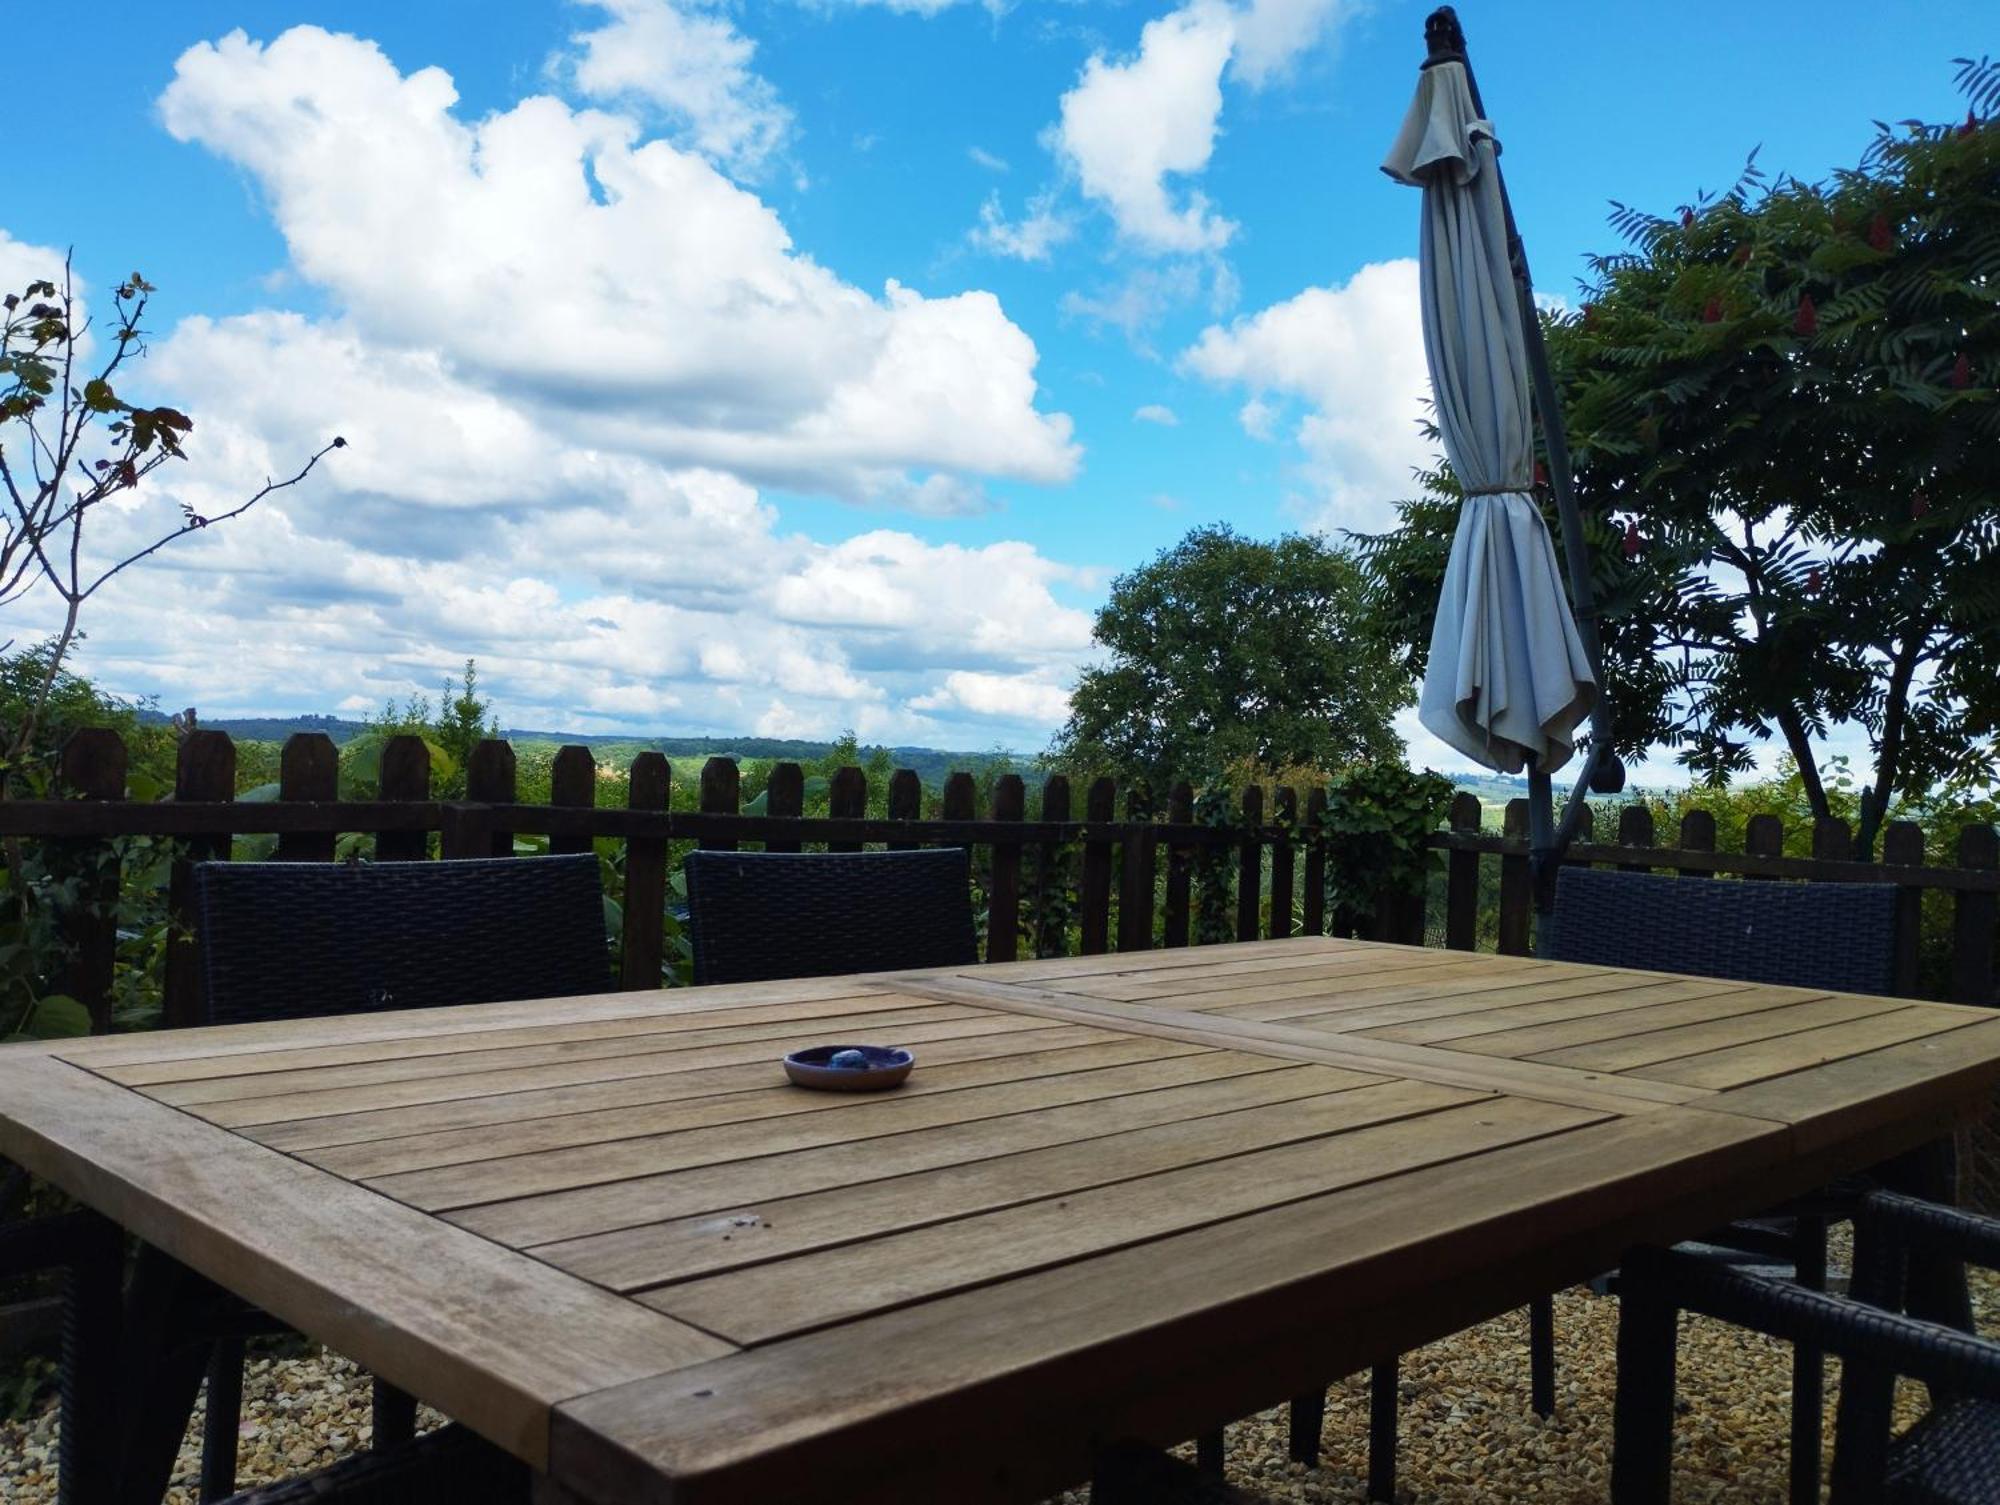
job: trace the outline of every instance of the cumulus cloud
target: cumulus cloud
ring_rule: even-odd
[[[1204,1],[1150,21],[1142,30],[1137,54],[1121,61],[1094,53],[1075,86],[1063,95],[1053,137],[1062,160],[1075,174],[1083,193],[1108,209],[1122,237],[1148,252],[1198,253],[1220,250],[1234,234],[1235,224],[1213,212],[1199,189],[1171,190],[1166,178],[1199,173],[1211,159],[1222,102],[1221,77],[1235,43],[1234,18],[1225,6]]]
[[[1218,254],[1237,230],[1192,182],[1210,163],[1220,128],[1225,73],[1256,90],[1286,76],[1299,56],[1332,32],[1357,6],[1353,0],[1252,0],[1237,6],[1220,0],[1196,0],[1145,25],[1135,54],[1119,60],[1097,51],[1086,61],[1078,81],[1061,99],[1059,118],[1047,138],[1085,195],[1107,209],[1124,241],[1147,254]]]
[[[367,339],[439,351],[482,384],[567,409],[578,432],[668,464],[722,468],[750,480],[864,499],[908,488],[908,472],[967,472],[1040,482],[1068,480],[1078,461],[1068,418],[1036,410],[1035,345],[984,291],[931,298],[891,280],[878,298],[846,283],[795,248],[775,213],[696,153],[643,137],[632,120],[537,96],[469,125],[456,115],[453,82],[435,67],[403,74],[372,42],[299,26],[265,46],[239,32],[185,52],[160,106],[169,131],[245,168],[263,188],[300,276],[328,290]]]
[[[955,671],[947,675],[939,689],[914,704],[925,709],[961,709],[977,715],[1055,724],[1068,717],[1069,693],[1059,685],[1022,678],[969,671]]]
[[[119,578],[96,603],[82,666],[116,691],[150,690],[210,714],[367,706],[428,689],[472,652],[508,723],[580,730],[754,729],[1034,747],[1050,728],[1045,699],[1009,715],[952,695],[955,672],[1061,683],[1089,646],[1089,618],[1072,603],[1099,582],[1023,543],[936,545],[894,526],[826,542],[784,528],[767,485],[934,514],[983,508],[987,479],[1063,482],[1078,464],[1068,418],[1038,410],[1034,344],[986,291],[930,296],[891,280],[876,294],[850,285],[798,249],[769,207],[718,171],[688,114],[682,139],[651,139],[634,115],[534,97],[468,121],[440,69],[401,71],[370,41],[299,27],[264,45],[239,33],[188,50],[159,105],[168,130],[242,168],[255,182],[290,250],[292,285],[315,288],[324,310],[188,318],[159,336],[134,381],[195,414],[192,456],[98,519],[107,551],[177,502],[211,513],[284,473],[337,432],[349,441],[303,485]],[[26,637],[45,625],[53,603],[29,598],[14,629]],[[0,236],[0,271],[49,254]],[[602,6],[617,24],[658,15],[637,3]]]
[[[1281,401],[1302,408],[1291,432],[1303,455],[1306,492],[1299,507],[1309,522],[1323,528],[1377,528],[1391,520],[1391,502],[1410,493],[1410,471],[1431,457],[1418,426],[1429,387],[1421,337],[1417,263],[1410,258],[1366,265],[1342,286],[1313,287],[1255,314],[1208,328],[1180,358],[1181,368],[1215,382],[1250,389],[1240,416],[1246,431],[1261,439],[1277,433]]]
[[[1236,46],[1231,70],[1254,88],[1286,75],[1299,56],[1333,32],[1338,24],[1361,8],[1357,0],[1253,0],[1236,12]]]
[[[686,0],[581,0],[608,17],[603,25],[572,36],[573,51],[551,61],[554,71],[565,75],[588,97],[623,102],[643,100],[659,108],[684,129],[687,140],[704,155],[741,173],[756,174],[789,137],[794,122],[771,84],[750,68],[755,46],[721,10]]]
[[[1034,197],[1021,219],[1011,221],[1006,218],[999,193],[997,189],[988,195],[981,209],[980,224],[973,229],[969,238],[974,246],[993,254],[1025,261],[1039,262],[1048,260],[1054,248],[1068,240],[1074,232],[1074,222],[1055,207],[1056,194],[1052,189]]]
[[[781,530],[775,509],[741,479],[564,442],[546,426],[531,457],[514,449],[516,426],[537,416],[402,354],[379,351],[341,329],[301,329],[291,314],[188,320],[159,344],[147,374],[197,415],[193,462],[162,473],[144,506],[243,496],[337,422],[350,441],[303,488],[281,494],[230,526],[192,539],[111,586],[95,610],[83,665],[113,688],[147,687],[208,711],[313,709],[357,700],[367,706],[426,689],[471,652],[509,723],[587,730],[784,726],[797,735],[829,735],[850,724],[880,737],[1037,746],[1054,718],[977,708],[948,696],[949,677],[960,670],[1050,683],[1068,674],[1089,645],[1089,618],[1060,597],[1090,580],[1022,543],[936,546],[896,528],[828,544]],[[21,626],[32,631],[54,604],[31,600]],[[143,521],[111,516],[106,546]]]
[[[1169,427],[1179,426],[1179,419],[1172,409],[1163,404],[1149,403],[1139,407],[1133,414],[1134,420]]]

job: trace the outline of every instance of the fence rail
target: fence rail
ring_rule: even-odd
[[[235,748],[224,733],[198,731],[182,741],[172,801],[126,801],[126,748],[113,731],[85,730],[70,740],[61,764],[64,799],[0,802],[0,839],[94,845],[123,836],[175,837],[164,988],[167,1024],[198,1016],[198,939],[187,924],[193,863],[228,856],[233,836],[275,835],[277,860],[330,860],[341,834],[371,833],[379,861],[439,857],[511,855],[517,835],[546,837],[551,851],[587,851],[600,839],[622,844],[625,897],[620,973],[626,987],[658,986],[664,974],[670,847],[733,848],[746,843],[780,851],[957,844],[975,848],[987,900],[986,958],[994,962],[1065,946],[1072,925],[1082,954],[1194,943],[1203,896],[1234,939],[1362,930],[1372,938],[1473,949],[1487,928],[1500,951],[1527,955],[1534,931],[1524,800],[1509,805],[1502,834],[1482,831],[1479,801],[1459,795],[1447,828],[1430,837],[1445,870],[1429,894],[1383,893],[1364,925],[1326,905],[1327,848],[1310,834],[1327,794],[1286,788],[1245,790],[1228,825],[1198,823],[1187,785],[1172,790],[1163,820],[1142,811],[1104,778],[1086,788],[1078,820],[1067,778],[1047,778],[1031,820],[1027,787],[1017,775],[1000,775],[982,814],[971,774],[951,774],[928,817],[917,775],[904,769],[888,780],[885,816],[868,816],[868,782],[860,769],[840,769],[829,781],[826,816],[804,814],[804,777],[795,763],[772,768],[762,814],[744,813],[736,765],[717,757],[702,768],[693,809],[674,809],[672,767],[660,753],[641,753],[629,766],[623,807],[598,806],[598,767],[587,747],[564,747],[554,760],[549,804],[518,802],[515,754],[505,741],[482,742],[467,762],[465,799],[434,799],[426,744],[412,736],[385,743],[374,799],[339,800],[338,749],[322,734],[296,734],[284,747],[276,800],[235,800]],[[1637,804],[1620,811],[1616,842],[1580,841],[1571,862],[1769,881],[1895,882],[1900,888],[1897,990],[1917,995],[1925,895],[1951,906],[1948,981],[1932,989],[1956,1001],[1995,1004],[1995,948],[2000,929],[2000,836],[1988,825],[1958,832],[1952,863],[1930,861],[1922,831],[1908,822],[1887,827],[1881,861],[1857,861],[1844,823],[1817,821],[1811,858],[1786,857],[1776,817],[1753,817],[1742,853],[1717,851],[1714,819],[1690,811],[1670,847],[1656,844],[1651,811]],[[107,1027],[117,936],[100,903],[71,919],[69,991]],[[117,869],[97,868],[98,896],[117,896]]]

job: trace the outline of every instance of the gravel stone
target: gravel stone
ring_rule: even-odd
[[[1528,1409],[1527,1316],[1513,1313],[1403,1357],[1399,1505],[1483,1505],[1500,1499],[1527,1505],[1597,1505],[1608,1498],[1617,1303],[1580,1288],[1557,1296],[1558,1409],[1546,1423]],[[1676,1505],[1762,1505],[1785,1500],[1789,1411],[1789,1353],[1785,1345],[1698,1317],[1682,1318],[1675,1480]],[[370,1385],[356,1365],[320,1350],[301,1357],[257,1359],[246,1366],[238,1481],[246,1486],[325,1466],[370,1441]],[[1287,1412],[1276,1408],[1227,1429],[1229,1479],[1277,1505],[1363,1505],[1365,1495],[1368,1378],[1362,1373],[1330,1390],[1319,1467],[1308,1469],[1287,1459]],[[56,1424],[52,1408],[25,1422],[0,1423],[0,1500],[13,1505],[54,1505]],[[201,1415],[198,1407],[178,1462],[168,1505],[195,1505]],[[2000,1333],[2000,1276],[1973,1271],[1974,1304],[1981,1332]],[[1898,1425],[1914,1422],[1924,1406],[1922,1387],[1905,1384],[1898,1395]],[[1829,1458],[1840,1370],[1830,1363],[1824,1424]],[[1052,1505],[1085,1505],[1088,1492],[1076,1489]],[[419,1426],[436,1426],[443,1418],[423,1407]],[[1844,1243],[1836,1236],[1835,1262],[1845,1264]]]

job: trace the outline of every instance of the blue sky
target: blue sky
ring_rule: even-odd
[[[0,108],[9,139],[33,142],[0,206],[0,272],[16,283],[67,245],[94,294],[135,266],[161,287],[146,381],[196,414],[197,457],[174,487],[211,506],[343,431],[351,446],[296,493],[141,573],[99,603],[83,664],[117,689],[221,713],[357,709],[423,687],[475,654],[508,722],[578,729],[862,735],[954,746],[1039,746],[1058,717],[1106,583],[1199,523],[1222,519],[1249,533],[1378,525],[1422,449],[1413,431],[1422,373],[1412,270],[1418,201],[1376,169],[1412,89],[1425,7],[1386,0],[1199,0],[1187,5],[961,0],[615,0],[615,4],[185,0],[94,6],[90,68],[18,72]],[[1728,181],[1754,145],[1766,167],[1814,177],[1857,156],[1873,119],[1956,114],[1949,58],[1985,48],[1989,5],[1563,3],[1460,7],[1540,286],[1569,297],[1613,198],[1664,210]]]

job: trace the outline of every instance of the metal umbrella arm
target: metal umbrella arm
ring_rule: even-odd
[[[1528,770],[1530,797],[1530,858],[1538,909],[1547,914],[1553,905],[1555,872],[1584,822],[1588,793],[1616,793],[1624,787],[1624,767],[1613,750],[1589,551],[1575,497],[1573,472],[1560,405],[1552,375],[1523,244],[1496,152],[1493,169],[1504,213],[1509,262],[1515,286],[1532,385],[1535,412],[1543,437],[1550,483],[1557,503],[1569,587],[1578,631],[1596,684],[1589,715],[1591,733],[1583,768],[1559,821],[1554,815],[1552,777],[1530,756]],[[1426,68],[1449,61],[1463,65],[1475,111],[1489,119],[1467,53],[1463,29],[1451,5],[1433,11],[1425,22]]]

